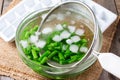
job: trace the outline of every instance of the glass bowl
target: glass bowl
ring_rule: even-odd
[[[82,7],[77,9],[81,9],[81,12],[77,12],[83,16],[81,18],[83,22],[87,25],[89,25],[89,28],[93,31],[94,35],[94,39],[90,48],[87,52],[91,54],[85,54],[87,55],[84,58],[83,62],[82,63],[77,65],[76,67],[72,68],[54,68],[49,66],[41,65],[40,64],[35,62],[31,60],[27,57],[26,56],[24,53],[20,44],[20,41],[25,30],[31,30],[35,25],[39,25],[42,19],[42,16],[47,13],[50,9],[51,8],[45,9],[44,9],[33,12],[26,17],[24,19],[20,24],[16,32],[16,35],[15,40],[17,48],[19,52],[19,55],[25,64],[27,65],[33,70],[39,74],[52,79],[63,79],[77,75],[81,73],[93,64],[97,59],[97,58],[92,55],[91,53],[93,49],[94,49],[94,50],[99,52],[101,48],[102,37],[101,32],[98,25],[93,12],[92,11],[87,5],[81,2],[80,1],[81,6],[78,7]],[[67,5],[69,6],[66,8],[71,10],[71,5]]]

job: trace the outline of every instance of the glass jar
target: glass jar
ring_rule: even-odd
[[[88,51],[85,56],[84,58],[83,56],[82,62],[83,63],[79,64],[76,66],[72,68],[54,68],[50,66],[41,65],[32,61],[33,60],[28,59],[24,53],[20,44],[20,42],[22,35],[23,34],[25,29],[29,30],[33,28],[35,25],[39,25],[42,19],[42,16],[47,13],[50,9],[48,8],[49,9],[44,9],[33,12],[26,17],[24,19],[20,24],[17,30],[15,40],[17,48],[19,52],[19,54],[24,63],[27,65],[33,70],[39,74],[45,76],[49,78],[56,79],[62,79],[74,76],[75,75],[77,75],[81,73],[86,69],[92,65],[96,60],[97,58],[95,57],[91,54],[93,50],[97,51],[99,52],[101,48],[102,37],[101,32],[98,25],[97,26],[97,22],[93,12],[92,11],[87,5],[81,2],[74,1],[70,1],[70,2],[61,3],[61,4],[65,4],[65,5],[62,6],[62,8],[64,7],[64,10],[69,10],[77,13],[81,15],[81,16],[77,17],[83,22],[88,26],[89,26],[89,27],[94,34],[93,40],[91,45]],[[66,3],[71,3],[69,4]],[[76,7],[77,5],[77,9]]]

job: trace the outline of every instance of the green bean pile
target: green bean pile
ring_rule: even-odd
[[[53,38],[55,35],[60,35],[64,30],[65,32],[65,30],[69,32],[68,27],[67,29],[68,25],[64,23],[62,24],[60,25],[62,25],[64,29],[59,31],[57,31],[55,30],[50,33],[48,34],[50,35],[45,35],[41,34],[40,36],[40,40],[41,39],[46,42],[45,46],[43,48],[37,47],[34,43],[30,42],[29,38],[30,38],[31,35],[35,35],[36,30],[37,32],[38,26],[39,25],[34,26],[32,29],[28,30],[24,30],[22,36],[21,41],[26,41],[27,46],[25,47],[22,46],[23,51],[27,57],[28,58],[33,61],[39,64],[43,65],[47,65],[47,61],[50,60],[51,60],[63,65],[65,64],[69,64],[80,60],[82,59],[86,52],[78,50],[76,51],[78,52],[73,52],[70,50],[70,46],[73,45],[74,47],[74,45],[79,47],[80,50],[81,47],[85,47],[88,48],[88,42],[86,38],[85,39],[85,35],[80,36],[80,40],[76,42],[74,42],[71,44],[66,43],[66,39],[67,40],[73,36],[77,36],[76,35],[74,32],[70,34],[71,35],[67,38],[63,39],[60,41],[54,41]],[[63,48],[64,47],[66,48]]]

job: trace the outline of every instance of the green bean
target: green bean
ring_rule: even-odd
[[[84,38],[85,39],[81,39],[80,42],[85,43],[89,42]]]
[[[51,43],[50,46],[51,47],[55,47],[59,44],[56,42],[55,43]]]
[[[40,52],[40,48],[36,47],[32,47],[32,49],[34,49],[36,51]]]
[[[25,35],[27,31],[28,30],[24,30],[21,34],[20,38],[23,40],[27,39],[25,37]]]
[[[41,63],[35,60],[31,60],[35,63],[38,64],[39,64]]]
[[[36,31],[35,32],[32,28],[30,31],[30,35],[33,35]]]
[[[59,46],[58,47],[54,47],[56,48],[54,49],[61,50],[61,47]]]
[[[60,47],[57,47],[58,43],[56,42],[54,43],[52,43],[47,46],[49,50],[54,51],[54,49],[60,49]]]
[[[62,53],[58,53],[58,56],[60,60],[65,60],[65,59]]]
[[[26,56],[30,59],[32,59],[32,56],[30,55]]]
[[[66,49],[70,48],[69,47],[69,45],[66,45]]]
[[[78,55],[74,55],[70,57],[71,59],[76,58],[78,58]]]
[[[81,46],[87,46],[87,43],[82,43]]]
[[[70,50],[68,48],[65,53],[65,54],[69,54],[70,52]]]
[[[35,25],[33,29],[35,31],[37,31],[39,26],[37,25]]]
[[[38,54],[33,48],[32,50],[32,54],[34,59],[38,58]]]
[[[28,48],[23,49],[23,50],[26,55],[31,54],[31,46],[26,47]]]
[[[79,44],[81,44],[81,46],[86,46],[88,42],[85,38],[84,38],[80,40]]]
[[[52,47],[48,45],[46,48],[51,51],[53,50],[53,47]]]
[[[30,31],[30,35],[32,35],[37,31],[38,27],[38,25],[37,25],[32,29]]]
[[[63,60],[58,62],[63,65],[64,64],[68,64],[68,60]]]
[[[69,49],[67,49],[64,55],[65,59],[66,58],[68,57],[72,54]]]
[[[28,51],[31,51],[32,46],[31,48],[30,44],[27,48]]]
[[[46,51],[48,48],[48,50],[53,51],[54,50],[52,46],[51,45],[47,45],[49,46],[45,47]]]
[[[50,53],[50,51],[47,51],[43,53],[41,57],[44,57],[49,55]]]
[[[77,61],[78,56],[75,56],[71,58],[68,62],[69,63],[71,63]]]
[[[48,43],[46,44],[50,44],[52,41],[51,37],[48,37],[46,42]]]
[[[43,53],[38,60],[41,61],[44,57],[48,57],[48,56],[50,53],[50,51],[47,51]]]
[[[59,58],[55,56],[52,58],[52,59],[57,62],[59,62]]]
[[[48,58],[47,57],[43,57],[43,58],[40,62],[40,64],[45,64],[47,62]]]
[[[62,64],[64,63],[60,60],[59,63]]]
[[[23,51],[26,55],[29,54],[26,48],[23,48]]]
[[[30,37],[30,33],[28,32],[26,32],[25,35],[25,39],[28,39]]]
[[[56,50],[52,52],[48,57],[48,59],[50,59],[59,52],[56,51]]]
[[[85,54],[86,53],[79,53],[78,58],[77,60],[81,60]]]
[[[84,37],[83,39],[82,39],[78,42],[74,43],[80,47],[83,46],[87,46],[88,42]]]

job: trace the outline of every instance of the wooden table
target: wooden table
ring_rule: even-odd
[[[93,0],[95,1],[101,5],[105,7],[111,11],[119,15],[120,15],[120,1],[118,0]],[[110,47],[110,52],[111,52],[115,53],[120,56],[120,48],[119,50],[120,46],[120,21],[117,27],[116,32],[114,36],[114,38],[112,42],[111,49]],[[103,71],[99,79],[100,80],[120,80],[118,79],[112,75],[107,72],[103,70]],[[8,4],[9,3],[13,0],[10,0],[0,0],[0,12],[2,9],[1,8],[3,3],[2,2],[4,1],[5,6],[3,7],[5,8]],[[3,76],[0,76],[0,80],[14,80],[12,78]],[[4,11],[4,9],[2,10]]]
[[[0,16],[2,14],[4,1],[2,0],[0,2]]]

